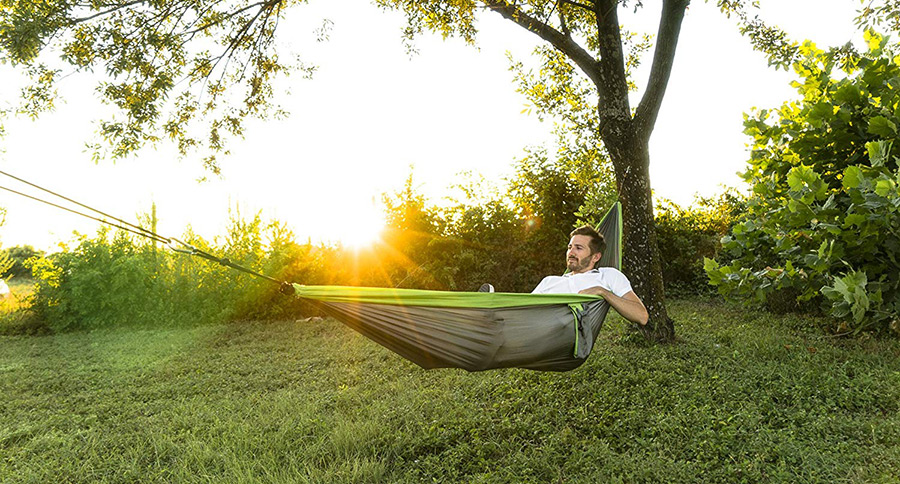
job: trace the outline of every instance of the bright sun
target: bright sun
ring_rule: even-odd
[[[343,246],[354,249],[360,249],[369,247],[379,239],[385,226],[384,215],[376,206],[366,206],[364,207],[358,207],[352,221],[341,225],[339,229],[333,235]]]

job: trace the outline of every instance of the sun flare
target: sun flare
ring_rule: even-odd
[[[358,250],[370,247],[379,240],[385,227],[384,215],[376,206],[366,206],[357,208],[354,218],[343,225],[332,235],[342,246]]]

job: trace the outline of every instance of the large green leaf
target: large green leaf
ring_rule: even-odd
[[[848,166],[844,171],[842,182],[844,189],[852,189],[857,188],[861,185],[864,176],[862,170],[857,166]]]
[[[883,116],[877,116],[870,119],[867,131],[868,133],[887,138],[895,137],[897,134],[897,128],[895,123]]]
[[[865,146],[872,166],[877,167],[884,166],[889,157],[893,141],[878,140],[880,141],[875,141],[867,142]],[[872,126],[870,122],[870,133]]]
[[[843,227],[848,228],[852,226],[860,227],[866,220],[866,216],[859,214],[848,214],[845,218]]]
[[[891,194],[896,194],[897,190],[897,183],[890,179],[881,179],[876,182],[875,190],[876,194],[882,197],[886,197]]]
[[[802,190],[814,184],[814,183],[821,178],[809,167],[804,165],[800,165],[791,169],[788,174],[787,180],[789,187],[793,190]]]
[[[859,87],[852,84],[846,84],[837,90],[834,96],[834,99],[842,103],[854,105],[861,103],[862,99]]]

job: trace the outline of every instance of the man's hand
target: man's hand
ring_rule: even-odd
[[[643,303],[632,290],[620,297],[601,286],[595,286],[583,290],[578,293],[582,294],[597,295],[601,296],[621,315],[630,321],[642,325],[646,325],[649,319],[649,315]]]
[[[579,291],[579,294],[594,295],[598,295],[604,297],[605,300],[608,295],[612,295],[612,293],[606,289],[601,286],[596,286],[588,288],[583,290]]]

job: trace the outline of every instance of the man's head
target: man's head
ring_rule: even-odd
[[[582,226],[571,232],[571,236],[566,255],[568,270],[575,273],[587,272],[595,267],[599,261],[606,247],[605,241],[602,235],[589,226]]]

